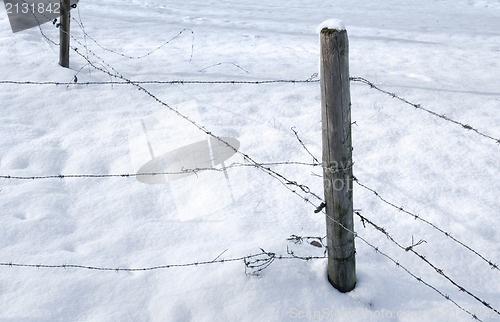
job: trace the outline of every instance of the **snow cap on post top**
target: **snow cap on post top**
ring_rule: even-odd
[[[320,24],[317,29],[317,33],[321,35],[321,31],[325,28],[329,29],[333,29],[341,31],[342,30],[346,30],[344,23],[341,20],[337,19],[329,19]]]

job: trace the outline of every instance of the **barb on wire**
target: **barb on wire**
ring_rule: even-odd
[[[291,129],[294,133],[297,139],[302,146],[306,151],[313,159],[314,163],[319,164],[321,164],[320,163],[316,157],[308,150],[304,143],[300,138],[297,131],[296,132],[295,127],[292,127]]]
[[[90,65],[89,67],[88,64],[83,66],[75,73],[70,81],[66,83],[66,89],[67,89],[71,86],[69,85],[78,84],[78,79],[77,77],[81,71],[82,70],[86,67],[88,66],[90,70]],[[102,65],[104,64],[96,63],[97,64],[101,66],[103,68],[107,70],[106,66]],[[114,84],[110,83],[111,84],[111,88],[113,89],[113,85]],[[110,76],[110,80],[112,79]]]
[[[421,239],[422,240],[420,240],[416,243],[414,243],[413,236],[412,237],[412,244],[409,246],[405,248],[406,253],[407,252],[411,250],[413,250],[413,248],[420,245],[424,243],[428,243],[426,241]]]
[[[224,254],[228,249],[226,249],[218,255],[212,262],[216,261],[216,260]]]
[[[387,91],[380,88],[371,82],[364,78],[360,77],[350,77],[350,81],[359,82],[369,85],[371,89],[372,88],[378,91],[388,95],[418,109],[422,110],[434,116],[436,116],[447,121],[455,124],[460,126],[466,130],[471,130],[479,135],[494,141],[498,144],[500,144],[500,139],[496,138],[484,133],[473,127],[468,124],[463,123],[450,118],[443,114],[443,115],[437,113],[433,111],[423,107],[419,104],[413,103],[399,96],[398,94]]]
[[[355,182],[360,186],[369,191],[375,194],[381,201],[390,206],[406,214],[412,216],[416,220],[420,220],[451,239],[468,250],[473,253],[487,263],[493,269],[500,270],[499,266],[492,261],[487,259],[482,255],[478,252],[459,240],[454,237],[449,233],[440,228],[431,222],[423,218],[417,214],[411,212],[406,210],[402,206],[398,206],[382,197],[378,192],[371,188],[363,184],[354,176],[353,181]]]
[[[412,235],[412,243],[409,247],[405,247],[400,244],[383,228],[377,225],[365,217],[358,212],[354,212],[362,219],[363,223],[368,223],[376,229],[382,233],[391,241],[396,245],[403,250],[407,252],[409,251],[413,253],[431,267],[438,273],[444,277],[461,291],[469,295],[489,309],[500,315],[500,312],[488,303],[478,297],[471,292],[467,290],[462,286],[457,283],[444,273],[443,270],[438,268],[428,260],[422,255],[415,251],[415,247],[424,243],[428,243],[424,240],[421,240],[414,244]]]
[[[273,263],[275,259],[282,259],[282,255],[277,257],[275,253],[270,252],[266,252],[264,249],[260,248],[262,253],[255,256],[251,258],[244,258],[245,268],[245,274],[252,276],[259,276],[262,271],[268,267]]]
[[[297,139],[306,152],[313,158],[313,162],[312,165],[321,165],[324,170],[327,170],[332,173],[335,172],[340,172],[349,170],[353,168],[354,164],[355,163],[351,163],[351,165],[347,167],[343,166],[339,167],[336,162],[332,162],[331,166],[326,167],[320,162],[318,160],[308,149],[303,142],[295,129],[295,127],[290,128],[294,133]],[[326,205],[327,204],[321,203],[315,211],[315,213],[319,213]],[[319,177],[323,177],[313,173],[312,174]]]
[[[303,240],[310,244],[316,247],[323,247],[327,248],[326,243],[325,245],[324,241],[326,238],[326,236],[322,237],[302,236],[295,235],[291,235],[287,240],[294,243],[295,244],[302,244]]]
[[[318,257],[316,256],[302,256],[296,255],[292,250],[291,251],[287,245],[287,254],[294,258],[299,259],[306,261],[312,260],[313,259],[317,259]],[[323,257],[319,257],[320,258],[327,258],[327,251],[326,248]]]
[[[314,73],[306,80],[311,81],[315,81],[319,82],[320,80],[318,78],[318,73]]]

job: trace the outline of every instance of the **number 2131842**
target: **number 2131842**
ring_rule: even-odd
[[[60,14],[60,3],[53,3],[55,4],[50,3],[46,4],[47,3],[36,3],[38,4],[33,3],[29,4],[25,2],[21,4],[17,3],[16,4],[8,3],[5,4],[7,12],[7,14],[20,14],[37,13],[42,14],[46,13],[55,14]]]

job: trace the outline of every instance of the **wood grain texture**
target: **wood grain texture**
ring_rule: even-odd
[[[351,113],[348,46],[347,30],[333,30],[324,28],[320,34],[321,44],[321,61],[320,68],[322,100],[322,122],[324,195],[325,193],[328,258],[328,275],[330,283],[341,292],[349,292],[355,287],[356,281],[354,235],[335,222],[337,221],[353,232],[353,208]]]

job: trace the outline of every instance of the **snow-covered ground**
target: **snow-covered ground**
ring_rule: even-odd
[[[253,80],[306,79],[318,72],[319,42],[316,29],[322,21],[336,17],[344,22],[350,38],[350,75],[363,77],[392,92],[495,137],[500,138],[500,1],[491,0],[419,0],[336,1],[210,1],[84,0],[72,14],[101,46],[134,58],[149,53],[188,28],[176,39],[142,59],[130,59],[105,50],[84,35],[74,20],[71,34],[100,58],[88,56],[100,68],[117,71],[132,80]],[[265,251],[287,256],[287,246],[300,256],[322,256],[323,250],[303,242],[300,246],[287,241],[288,236],[325,236],[325,215],[313,213],[314,209],[264,172],[253,168],[229,169],[230,193],[222,173],[202,173],[160,185],[144,184],[131,177],[28,180],[0,179],[0,262],[8,263],[136,268],[237,258]],[[326,280],[326,260],[276,260],[258,276],[246,276],[243,261],[135,272],[96,271],[84,269],[0,267],[0,321],[259,321],[330,320],[357,321],[470,321],[459,308],[357,239],[357,286],[345,295],[335,290]],[[499,144],[382,94],[359,82],[351,85],[355,177],[388,200],[428,220],[497,264],[500,260],[499,232]],[[158,155],[207,139],[204,134],[132,85],[0,85],[0,175],[27,176],[134,173],[151,159],[151,150]],[[321,158],[320,90],[318,83],[294,84],[280,83],[261,85],[231,84],[144,84],[144,88],[217,135],[239,140],[240,150],[259,162],[312,161],[291,130],[293,126],[311,152]],[[500,310],[500,272],[438,231],[381,202],[373,193],[355,185],[353,206],[407,247],[423,238],[416,250],[460,285]],[[0,80],[71,82],[78,71],[78,82],[110,81],[110,77],[87,66],[85,60],[72,51],[69,70],[58,66],[58,48],[44,38],[37,27],[13,34],[4,7],[0,6]],[[461,306],[486,321],[500,317],[454,286],[411,252],[401,251],[378,231],[354,218],[357,233]],[[271,168],[322,195],[321,171],[316,167],[282,165]],[[50,23],[41,26],[45,34],[58,43],[59,31]],[[195,218],[185,217],[184,204],[189,204]],[[72,40],[80,53],[88,53],[85,47]]]

